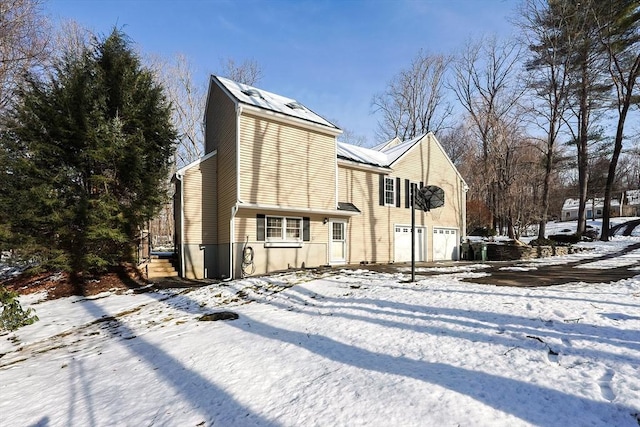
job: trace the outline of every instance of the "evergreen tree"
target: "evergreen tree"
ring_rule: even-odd
[[[114,30],[109,36],[82,51],[63,56],[48,76],[43,78],[31,77],[19,94],[19,102],[11,115],[0,141],[0,148],[5,166],[1,171],[7,183],[0,191],[0,219],[6,220],[11,245],[31,254],[38,254],[46,267],[65,267],[78,282],[83,273],[100,271],[112,265],[131,260],[138,230],[158,211],[166,196],[164,184],[173,153],[176,134],[171,121],[171,107],[165,98],[162,86],[155,82],[151,70],[142,67],[140,60],[131,48],[129,39],[119,30]]]

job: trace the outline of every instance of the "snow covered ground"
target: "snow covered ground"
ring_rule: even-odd
[[[637,426],[640,422],[640,277],[611,283],[592,284],[578,283],[546,288],[516,288],[481,285],[460,281],[484,275],[485,264],[461,265],[435,268],[416,283],[407,283],[408,273],[388,274],[343,270],[320,276],[302,272],[233,281],[194,289],[122,295],[107,294],[42,302],[42,294],[22,298],[23,305],[34,308],[41,321],[0,337],[0,426],[405,426]],[[589,244],[596,249],[578,256],[595,257],[640,241],[636,236]],[[198,321],[204,314],[230,310],[240,315],[236,321]],[[567,262],[576,256],[553,260]],[[618,265],[609,261],[602,269]]]

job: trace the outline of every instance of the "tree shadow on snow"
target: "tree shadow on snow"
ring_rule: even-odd
[[[113,337],[121,339],[126,348],[143,363],[148,367],[159,367],[154,372],[161,376],[167,386],[171,387],[191,405],[194,412],[200,413],[205,420],[203,425],[210,425],[277,426],[274,421],[266,419],[240,404],[230,395],[218,386],[200,374],[188,368],[178,360],[136,334],[133,330],[116,318],[110,315],[90,300],[85,300],[82,305],[96,319],[105,319],[109,324],[105,330],[109,331]],[[186,298],[181,298],[177,308],[192,313],[196,311],[193,306],[198,304]],[[154,295],[159,302],[167,303],[173,298],[165,299],[159,295]],[[93,415],[89,414],[92,420]]]
[[[482,372],[470,370],[441,363],[434,363],[374,352],[337,341],[325,336],[287,330],[265,324],[249,317],[243,315],[243,321],[229,323],[246,333],[255,334],[268,339],[281,341],[301,348],[333,361],[369,371],[395,375],[417,380],[443,387],[474,399],[498,410],[506,412],[535,425],[555,425],[558,421],[558,415],[549,410],[549,402],[554,402],[554,407],[561,407],[571,414],[612,414],[612,404],[607,402],[599,402],[578,396],[570,395],[554,389]],[[618,418],[610,421],[624,423],[630,422],[630,418],[623,418],[624,414],[632,414],[635,410],[626,407],[616,406]]]
[[[595,327],[587,324],[546,321],[540,319],[490,312],[433,307],[377,299],[363,298],[346,299],[323,296],[308,291],[299,285],[287,294],[288,299],[296,304],[298,310],[305,311],[304,307],[320,308],[330,311],[332,316],[339,316],[344,318],[378,324],[382,326],[408,330],[433,335],[443,335],[464,339],[470,342],[484,342],[502,345],[506,347],[522,347],[522,340],[516,336],[539,336],[551,340],[562,340],[591,341],[640,351],[640,335],[636,331],[624,330],[606,326]],[[436,326],[429,326],[388,319],[389,316],[427,322],[434,321],[474,329],[475,331],[465,331]],[[580,353],[598,359],[619,359],[619,355],[590,348],[580,348]],[[552,351],[573,352],[564,344],[555,343]],[[640,364],[640,358],[626,357],[631,364]],[[285,304],[269,301],[273,305],[279,305],[283,308],[291,308]],[[363,315],[353,314],[361,311]],[[314,314],[308,309],[308,314]]]

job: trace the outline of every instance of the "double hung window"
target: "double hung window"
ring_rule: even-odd
[[[302,241],[302,218],[290,217],[284,217],[266,216],[266,236],[268,241]]]
[[[395,186],[396,180],[390,177],[384,177],[384,199],[385,205],[391,206],[395,206],[396,202],[395,193],[396,189]]]

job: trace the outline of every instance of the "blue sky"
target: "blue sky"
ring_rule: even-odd
[[[508,18],[513,15],[518,0],[373,0],[367,1],[345,0],[270,0],[47,0],[44,11],[54,20],[72,19],[100,34],[106,34],[115,26],[121,27],[143,53],[171,56],[177,53],[185,54],[194,65],[199,81],[206,82],[208,75],[220,71],[222,59],[232,58],[238,62],[248,59],[257,60],[263,71],[263,77],[257,87],[296,99],[321,115],[356,133],[367,137],[369,145],[374,145],[377,117],[372,113],[371,100],[374,94],[383,91],[388,81],[403,68],[408,66],[420,49],[427,52],[453,54],[464,45],[465,41],[485,34],[510,35],[513,30]]]

